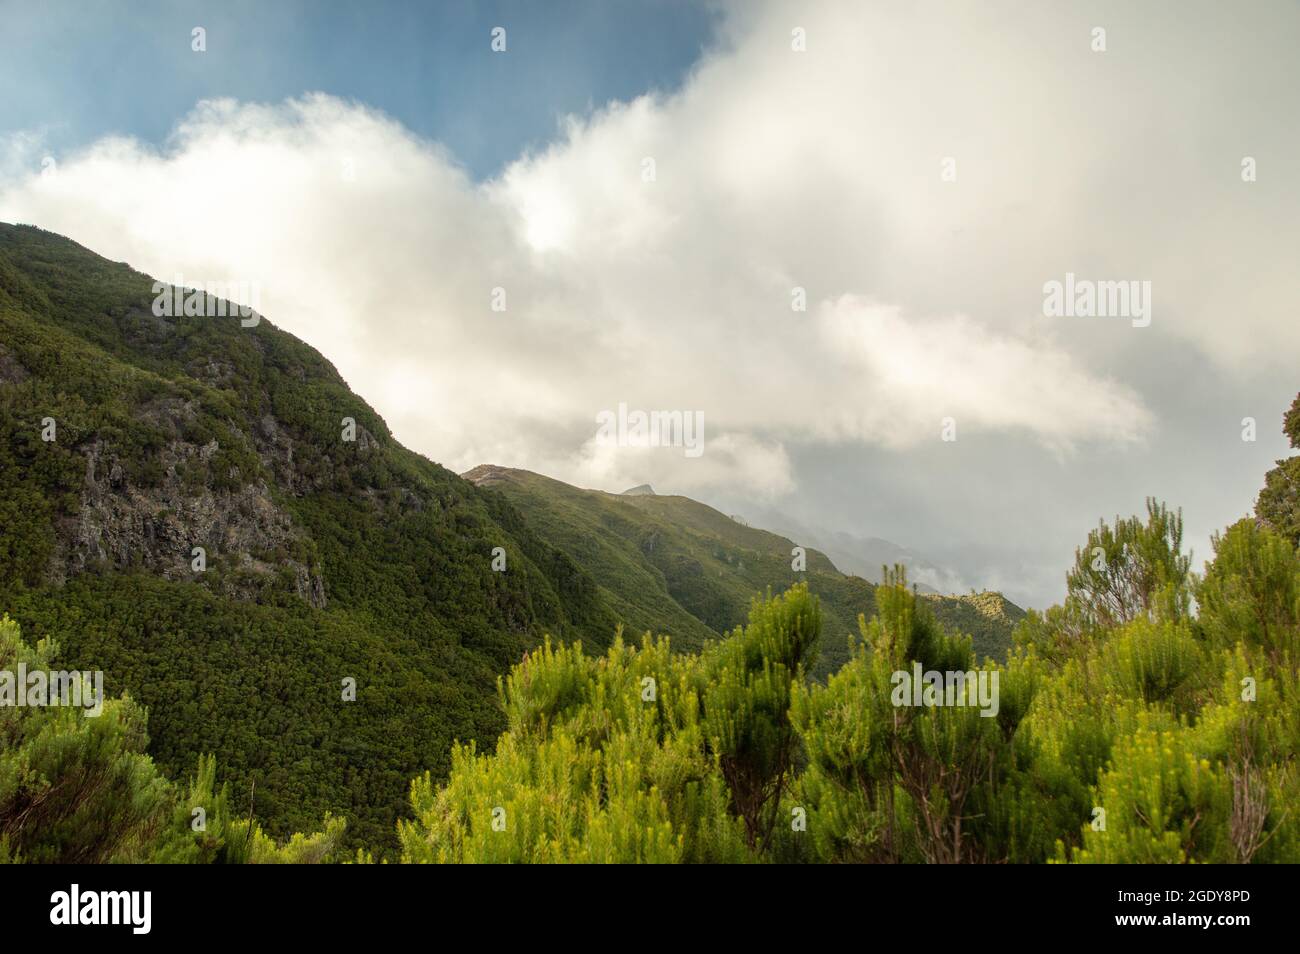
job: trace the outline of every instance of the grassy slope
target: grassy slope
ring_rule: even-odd
[[[566,550],[599,584],[631,632],[652,630],[670,633],[678,645],[690,650],[743,622],[752,598],[768,588],[777,592],[804,578],[823,602],[825,633],[819,673],[837,668],[847,656],[850,639],[857,636],[857,614],[874,614],[874,586],[863,578],[842,574],[824,554],[808,549],[806,573],[791,570],[793,540],[740,523],[706,505],[682,496],[620,495],[581,489],[526,471],[484,465],[465,476],[481,486],[499,491],[550,541]],[[970,597],[926,597],[939,620],[972,635],[977,654],[1003,658],[1010,643],[1010,631],[1024,613],[997,593],[984,593]]]

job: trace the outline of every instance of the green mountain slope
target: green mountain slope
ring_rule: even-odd
[[[744,622],[753,597],[769,588],[777,593],[804,579],[821,600],[825,628],[818,673],[836,670],[848,656],[850,641],[858,636],[857,615],[874,615],[874,585],[863,578],[842,574],[823,553],[806,548],[806,571],[792,570],[793,540],[748,526],[690,498],[644,493],[613,494],[580,489],[528,471],[483,465],[463,475],[480,487],[500,492],[549,541],[564,549],[599,584],[607,600],[633,633],[649,630],[670,634],[677,646],[691,650]],[[1025,613],[995,592],[962,597],[923,595],[941,623],[972,635],[976,656],[1005,657],[1012,629]]]
[[[617,620],[593,581],[564,554],[530,531],[513,507],[395,443],[384,423],[320,354],[266,322],[243,328],[238,318],[154,316],[152,279],[40,229],[0,225],[0,601],[32,640],[58,632],[65,666],[104,670],[108,695],[126,691],[150,708],[151,753],[173,778],[192,771],[197,753],[214,752],[235,791],[255,791],[257,814],[274,833],[310,828],[326,810],[348,817],[353,842],[390,845],[411,778],[427,769],[445,773],[452,739],[493,741],[504,723],[496,701],[495,678],[546,632],[603,646],[611,639]],[[491,570],[492,548],[507,552],[508,573]],[[355,441],[343,441],[343,418],[356,421]],[[206,569],[195,571],[195,546],[205,550]],[[348,678],[356,681],[356,701],[343,699]]]
[[[490,747],[504,726],[495,679],[546,634],[597,649],[609,645],[617,627],[671,633],[680,647],[693,650],[743,620],[754,595],[807,577],[824,604],[826,627],[821,673],[844,660],[858,613],[874,613],[873,587],[810,549],[806,575],[790,571],[792,541],[745,526],[688,498],[596,494],[520,472],[490,471],[469,482],[397,444],[379,417],[320,354],[267,321],[243,328],[238,317],[157,317],[152,279],[41,229],[0,224],[0,609],[12,613],[30,642],[57,633],[63,667],[104,670],[107,695],[126,693],[149,709],[150,754],[173,779],[191,774],[199,753],[214,753],[237,798],[253,797],[257,817],[275,836],[313,828],[326,811],[347,818],[352,845],[393,847],[395,818],[406,812],[410,780],[427,770],[443,778],[455,738]],[[986,606],[964,599],[936,599],[937,614],[975,635],[977,652],[1002,656],[1018,610],[989,594]],[[507,554],[506,572],[492,569],[497,546]]]

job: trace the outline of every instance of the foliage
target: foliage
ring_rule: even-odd
[[[0,861],[43,863],[101,863],[118,861],[262,863],[275,862],[311,863],[328,859],[343,834],[343,820],[326,818],[324,831],[308,836],[295,834],[283,846],[264,834],[253,817],[232,818],[226,786],[216,789],[216,761],[210,757],[200,759],[197,774],[184,794],[162,776],[144,750],[147,742],[145,711],[128,697],[102,699],[102,711],[94,715],[90,706],[9,704],[0,708]],[[22,640],[19,626],[6,615],[0,619],[0,673],[56,672],[57,645],[44,639],[33,648]],[[93,688],[86,679],[86,701],[93,699]],[[197,828],[195,808],[207,813]]]
[[[782,591],[802,581],[819,597],[824,633],[814,675],[823,679],[848,659],[858,638],[857,616],[874,614],[875,585],[865,579],[840,573],[830,559],[815,549],[805,549],[806,569],[792,569],[794,540],[744,524],[695,500],[675,495],[621,495],[581,489],[523,470],[483,465],[466,476],[510,503],[549,541],[564,549],[599,585],[604,596],[630,631],[670,634],[679,649],[698,650],[744,623],[755,593]],[[1024,613],[997,593],[984,593],[959,596],[926,595],[934,614],[943,624],[973,636],[978,654],[1004,659],[1011,644],[1011,631]]]
[[[1145,515],[1101,523],[1077,552],[1063,605],[1024,617],[1007,652],[1006,631],[1019,612],[994,593],[958,599],[917,595],[899,568],[874,587],[809,550],[807,570],[791,570],[791,541],[744,526],[685,498],[613,497],[507,471],[482,489],[405,450],[319,354],[268,324],[152,316],[149,279],[39,230],[0,225],[0,605],[0,675],[19,668],[103,670],[109,696],[97,718],[70,707],[0,705],[0,861],[260,863],[401,858],[414,862],[1300,862],[1300,515],[1294,457],[1268,475],[1256,516],[1225,529],[1200,577],[1182,549],[1182,515],[1151,499]],[[170,504],[198,501],[244,531],[270,513],[288,529],[235,553],[217,553],[199,578],[170,569]],[[97,467],[130,517],[131,546],[113,550],[94,504]],[[1300,446],[1300,395],[1283,421],[1293,446]],[[355,417],[365,440],[340,444],[340,417]],[[938,679],[932,697],[911,691],[917,674]],[[490,551],[503,546],[511,571],[492,571]],[[43,417],[59,420],[58,440],[40,439]],[[647,635],[625,642],[620,618]],[[339,691],[355,678],[357,701]]]
[[[549,861],[722,861],[745,858],[744,830],[727,815],[727,792],[706,750],[700,710],[699,657],[672,653],[666,640],[646,640],[636,649],[618,639],[603,657],[587,657],[580,645],[555,647],[548,643],[515,667],[501,689],[511,724],[491,755],[478,753],[473,745],[456,746],[449,783],[439,788],[427,773],[412,784],[411,797],[415,820],[398,824],[404,860],[416,862]]]
[[[1182,512],[1173,512],[1151,497],[1147,501],[1147,518],[1117,518],[1113,527],[1102,521],[1089,535],[1085,546],[1076,550],[1074,567],[1067,573],[1067,597],[1064,603],[1040,614],[1031,610],[1014,640],[1020,644],[1035,643],[1044,657],[1056,662],[1087,651],[1100,633],[1139,618],[1185,618],[1190,611],[1190,556],[1182,554]]]
[[[673,653],[668,640],[645,638],[639,648],[627,647],[620,637],[603,657],[588,657],[581,648],[545,645],[514,668],[502,688],[502,700],[511,724],[492,755],[478,754],[472,744],[456,748],[449,783],[438,789],[427,773],[411,786],[415,821],[399,825],[405,861],[672,861],[715,862],[748,860],[771,841],[783,792],[792,774],[796,737],[788,716],[791,687],[804,679],[821,630],[816,600],[800,584],[781,597],[755,602],[747,625],[704,654]]]
[[[279,838],[311,825],[327,812],[348,819],[351,845],[392,851],[410,777],[425,768],[445,774],[454,738],[492,742],[505,724],[495,705],[495,679],[546,632],[607,646],[618,620],[588,575],[531,529],[508,503],[396,444],[384,424],[319,353],[265,321],[245,329],[236,318],[156,317],[151,279],[37,228],[0,226],[0,603],[37,639],[55,635],[76,668],[104,670],[114,692],[125,692],[152,711],[149,751],[170,778],[182,778],[200,753],[217,752],[235,790],[257,789],[259,818]],[[206,507],[219,517],[206,573],[190,573],[186,512]],[[289,529],[257,549],[223,552],[226,527],[257,537],[269,510]],[[111,493],[111,516],[92,509],[91,471]],[[346,415],[358,422],[358,442],[341,443],[339,423]],[[509,572],[493,573],[490,560],[493,546],[506,548]],[[317,577],[323,601],[310,605],[299,581]],[[357,703],[341,702],[341,681],[357,679]],[[56,440],[42,440],[42,420],[57,422]]]
[[[1136,554],[1145,567],[1072,592],[1087,638],[1065,641],[1045,624],[1061,613],[1027,619],[1007,663],[975,662],[969,637],[946,630],[897,569],[876,589],[876,616],[859,620],[861,639],[851,658],[822,684],[807,675],[821,613],[803,585],[751,608],[750,624],[698,654],[673,652],[664,638],[629,650],[620,639],[606,657],[588,658],[579,646],[549,645],[514,669],[502,693],[510,725],[492,756],[460,747],[444,787],[425,775],[411,788],[416,821],[401,825],[404,858],[413,861],[622,861],[1025,862],[1295,862],[1300,860],[1300,777],[1293,754],[1300,749],[1300,554],[1269,528],[1244,520],[1216,541],[1216,557],[1200,581],[1188,574],[1175,517],[1153,502],[1146,517],[1096,529],[1088,541]],[[996,678],[996,708],[967,703],[907,705],[897,693],[900,673],[962,673],[966,684]],[[659,688],[654,705],[641,696],[646,676]],[[503,809],[504,828],[492,828],[494,806]],[[686,779],[707,797],[684,797]]]
[[[1277,466],[1266,474],[1264,487],[1259,494],[1256,504],[1256,515],[1294,545],[1300,545],[1300,455],[1277,461]],[[1300,393],[1283,417],[1283,430],[1292,448],[1300,449]]]

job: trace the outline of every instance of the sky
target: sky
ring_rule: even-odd
[[[614,492],[644,483],[702,500],[759,525],[890,539],[944,568],[947,587],[999,588],[1024,606],[1059,602],[1073,553],[1099,519],[1141,512],[1148,495],[1182,508],[1195,567],[1210,556],[1210,534],[1250,512],[1266,470],[1288,453],[1280,418],[1296,395],[1300,286],[1300,61],[1292,52],[1300,11],[1293,3],[822,2],[392,3],[0,3],[0,220],[40,225],[167,281],[248,283],[267,319],[321,350],[407,445],[458,471],[495,462]],[[620,407],[702,420],[703,450],[604,440],[597,422]],[[1099,317],[1049,307],[1051,282],[1133,291],[1123,315]]]

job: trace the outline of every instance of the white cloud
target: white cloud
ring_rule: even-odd
[[[1151,415],[1126,387],[1085,373],[1065,352],[993,332],[960,315],[922,321],[910,320],[895,306],[880,307],[848,295],[822,307],[819,328],[826,352],[838,356],[846,380],[871,382],[867,404],[845,403],[818,428],[821,435],[848,440],[880,440],[894,447],[908,447],[939,434],[941,418],[952,417],[962,433],[968,428],[990,431],[1025,430],[1059,452],[1073,451],[1077,440],[1136,441],[1151,427]]]
[[[1090,442],[1139,442],[1157,420],[1136,387],[1110,373],[1114,354],[1153,330],[1053,324],[1041,316],[1041,283],[1067,271],[1156,281],[1155,327],[1231,361],[1296,344],[1294,325],[1263,315],[1251,335],[1224,328],[1222,294],[1196,298],[1203,261],[1252,255],[1259,241],[1250,230],[1195,236],[1196,262],[1172,253],[1186,221],[1159,206],[1168,180],[1187,188],[1190,171],[1145,176],[1146,199],[1127,198],[1138,162],[1130,146],[1151,114],[1133,106],[1134,92],[1088,57],[1083,20],[1030,13],[1000,29],[996,13],[962,3],[941,15],[889,5],[802,5],[795,25],[787,7],[744,5],[732,12],[723,47],[704,61],[679,94],[616,104],[568,124],[561,141],[508,167],[494,182],[473,183],[446,152],[371,109],[318,94],[276,105],[205,102],[181,123],[163,150],[116,138],[60,159],[57,176],[29,177],[0,188],[0,219],[37,223],[164,279],[257,281],[267,318],[321,349],[407,444],[460,471],[483,461],[526,467],[613,491],[644,481],[685,494],[722,485],[776,497],[794,488],[790,449],[796,442],[859,443],[905,448],[939,440],[939,419],[954,416],[962,433],[1025,433],[1058,456]],[[645,409],[701,410],[710,424],[705,455],[593,447],[594,413],[622,402]],[[1294,233],[1294,203],[1257,213]],[[1220,189],[1201,187],[1215,204],[1241,185],[1229,167]],[[1113,56],[1114,71],[1141,83],[1145,65]],[[807,28],[808,53],[789,51],[791,26]],[[790,311],[792,286],[808,289],[808,312]],[[941,182],[939,161],[957,157],[958,182]],[[509,310],[493,312],[490,294],[505,287]],[[1271,269],[1266,281],[1295,285],[1288,271]],[[642,181],[645,158],[654,158],[655,181]],[[1262,308],[1269,290],[1254,287],[1250,301]]]

